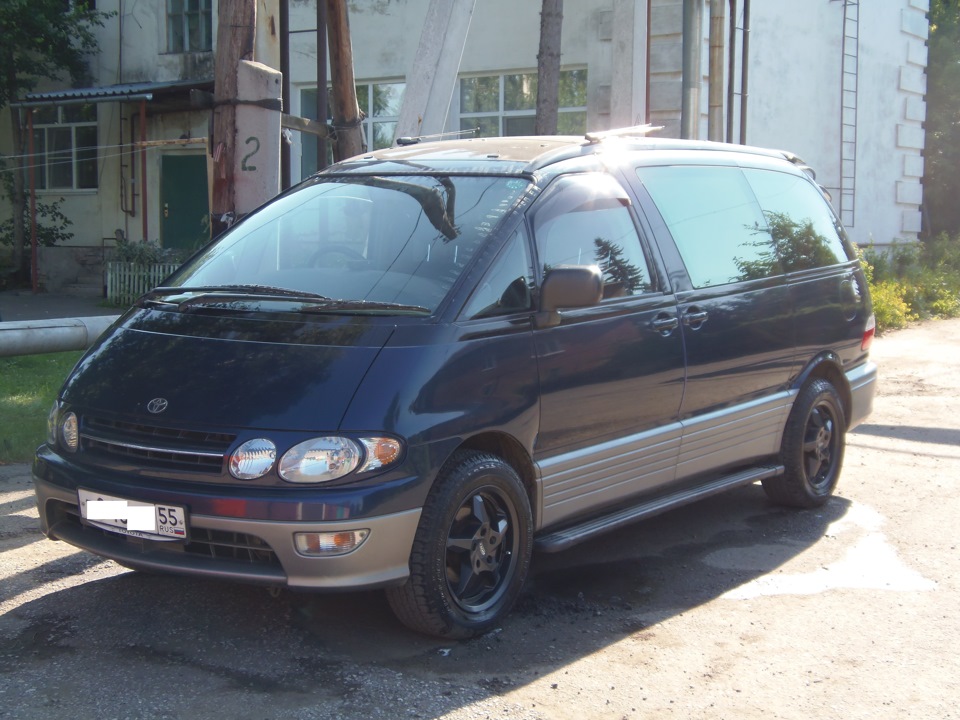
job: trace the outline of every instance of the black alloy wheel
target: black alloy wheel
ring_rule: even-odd
[[[425,502],[411,551],[409,577],[404,585],[387,588],[386,594],[391,607],[399,619],[410,628],[428,634],[448,638],[466,638],[483,632],[502,620],[519,596],[526,578],[532,552],[533,522],[529,499],[523,484],[514,468],[498,456],[483,452],[464,450],[454,453],[439,475]]]
[[[515,572],[516,558],[519,546],[519,536],[516,529],[519,522],[516,509],[510,499],[495,486],[489,486],[478,489],[465,498],[454,517],[447,534],[446,571],[447,586],[452,598],[467,613],[482,612],[498,602],[508,587],[511,575]]]
[[[845,447],[845,420],[842,402],[834,386],[828,380],[817,378],[805,385],[798,394],[784,429],[780,458],[784,471],[782,475],[762,480],[763,487],[770,499],[780,504],[796,507],[811,508],[823,505],[833,493],[839,479]]]

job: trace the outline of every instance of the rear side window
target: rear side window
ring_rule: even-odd
[[[637,173],[658,208],[676,243],[693,285],[699,288],[782,275],[782,268],[766,228],[767,223],[750,187],[739,168],[727,167],[682,165],[637,168]]]
[[[842,263],[848,260],[837,221],[819,191],[803,177],[776,171],[744,168],[743,172],[762,208],[768,228],[785,271],[792,272]]]
[[[588,173],[560,178],[547,189],[534,212],[533,223],[537,249],[544,276],[552,267],[575,265],[598,265],[604,277],[604,299],[637,295],[652,291],[654,286],[635,224],[629,210],[630,200],[616,179],[601,173]]]

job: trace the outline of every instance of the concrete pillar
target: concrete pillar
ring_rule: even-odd
[[[257,0],[256,17],[256,31],[254,43],[254,60],[276,70],[280,69],[281,56],[280,47],[280,0]]]
[[[610,101],[610,124],[612,128],[633,126],[645,122],[646,112],[646,97],[647,57],[646,5],[649,0],[615,0],[613,8],[612,46],[612,72]]]
[[[246,214],[276,195],[280,189],[280,149],[281,115],[279,108],[281,93],[281,73],[259,62],[240,61],[237,71],[238,103],[236,110],[236,149],[234,171],[234,207],[238,216]],[[273,106],[267,107],[248,103],[257,103]]]
[[[700,91],[702,84],[702,74],[701,55],[703,40],[702,16],[703,0],[683,0],[683,49],[682,84],[681,137],[687,139],[698,139],[700,122]]]
[[[407,74],[407,82],[395,137],[428,135],[445,132],[447,116],[455,89],[462,55],[476,0],[431,0],[424,23],[419,44],[411,70]]]

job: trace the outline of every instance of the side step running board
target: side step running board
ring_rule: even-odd
[[[674,508],[691,503],[728,490],[782,474],[785,470],[782,465],[753,468],[719,478],[708,483],[650,500],[577,525],[543,535],[535,539],[535,549],[545,552],[558,552],[595,536],[627,525],[641,519],[648,518]]]

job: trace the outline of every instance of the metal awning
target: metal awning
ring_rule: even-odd
[[[211,79],[204,79],[157,82],[139,82],[87,88],[71,89],[43,92],[28,93],[22,101],[10,103],[12,107],[30,108],[43,106],[109,102],[151,101],[166,96],[183,93],[195,89],[212,91],[215,82]]]

